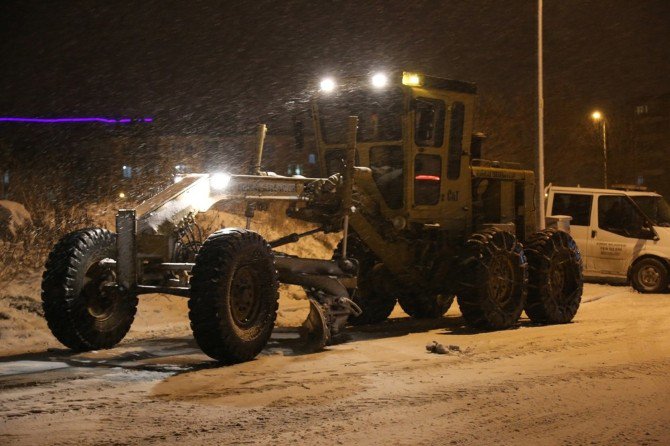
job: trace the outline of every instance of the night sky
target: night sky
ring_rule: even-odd
[[[244,131],[260,121],[276,122],[280,128],[287,99],[304,97],[308,88],[323,74],[364,74],[378,70],[414,69],[441,76],[477,82],[481,97],[496,98],[527,118],[518,141],[528,148],[535,142],[536,46],[536,2],[532,0],[412,1],[321,1],[171,2],[150,0],[142,2],[60,1],[43,2],[5,1],[0,5],[0,60],[0,114],[35,116],[80,115],[110,115],[153,116],[159,129],[186,133]],[[545,61],[547,150],[561,151],[569,141],[563,134],[573,131],[594,107],[614,107],[636,98],[670,90],[670,0],[545,0]]]

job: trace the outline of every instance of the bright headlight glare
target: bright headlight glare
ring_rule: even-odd
[[[381,88],[385,87],[388,83],[388,79],[386,75],[382,73],[377,73],[372,76],[371,82],[372,80],[372,85],[377,88]]]
[[[210,187],[214,190],[224,190],[228,185],[231,179],[230,175],[226,173],[215,173],[210,176]]]
[[[334,79],[332,78],[325,78],[321,80],[320,85],[320,90],[323,92],[327,93],[331,92],[335,89],[336,85]]]

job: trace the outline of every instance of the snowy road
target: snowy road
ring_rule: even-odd
[[[438,321],[419,322],[408,319],[398,308],[388,323],[351,332],[354,340],[317,354],[301,354],[293,334],[279,329],[269,346],[255,362],[220,368],[200,352],[189,335],[132,337],[115,349],[74,355],[59,349],[0,357],[0,444],[36,445],[41,444],[432,444],[670,444],[670,295],[638,295],[626,287],[588,285],[585,299],[574,323],[563,326],[533,326],[525,320],[517,330],[477,334],[464,328],[456,307]],[[461,347],[461,353],[438,355],[427,353],[424,346],[432,340]]]

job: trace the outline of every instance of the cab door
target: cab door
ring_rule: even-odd
[[[469,219],[468,199],[470,192],[469,162],[465,158],[466,154],[464,148],[469,146],[472,123],[472,98],[464,94],[440,92],[417,88],[413,92],[412,114],[411,155],[408,160],[411,174],[407,186],[410,216],[414,220],[429,222],[439,221],[447,229],[456,228],[462,231],[467,228]]]
[[[626,276],[628,268],[635,251],[639,251],[646,241],[640,238],[644,223],[644,218],[625,195],[597,195],[597,207],[589,234],[588,255],[593,259],[593,267],[598,273],[607,275]]]

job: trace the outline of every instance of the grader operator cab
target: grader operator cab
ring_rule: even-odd
[[[118,211],[116,234],[102,229],[83,229],[67,235],[54,248],[47,263],[42,286],[45,316],[53,333],[64,345],[76,350],[110,348],[123,339],[134,318],[138,296],[149,293],[168,293],[189,297],[189,316],[195,339],[206,354],[228,364],[252,359],[263,349],[273,329],[277,309],[279,281],[304,287],[312,308],[302,330],[313,349],[338,341],[346,324],[379,323],[387,318],[397,302],[414,318],[441,317],[456,297],[465,322],[478,330],[504,329],[515,325],[524,309],[531,320],[543,323],[568,323],[578,311],[582,292],[582,259],[570,234],[554,229],[536,231],[533,172],[479,159],[481,137],[472,135],[476,87],[469,83],[405,72],[401,76],[324,80],[311,105],[322,178],[282,177],[260,170],[265,126],[259,126],[258,150],[252,154],[250,171],[244,175],[189,175],[133,210]],[[225,199],[246,202],[247,228],[217,230],[201,244],[194,235],[193,215]],[[270,201],[287,202],[287,216],[316,224],[313,230],[268,241],[249,229],[254,214]],[[276,248],[316,232],[341,232],[344,236],[330,260],[300,258],[280,253]]]

